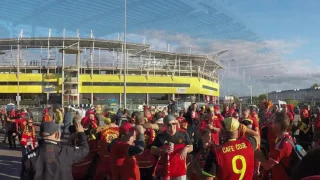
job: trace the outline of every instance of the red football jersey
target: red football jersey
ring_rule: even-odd
[[[130,145],[126,143],[121,141],[118,141],[111,145],[110,158],[110,163],[112,175],[112,179],[115,180],[140,180],[140,173],[139,168],[137,165],[136,160],[134,156],[129,156],[128,154],[128,150],[130,146]]]
[[[96,173],[96,177],[97,179],[101,179],[105,178],[111,174],[110,159],[107,149],[108,144],[110,144],[114,139],[118,138],[119,134],[119,127],[111,127],[107,129],[106,129],[101,132],[101,138],[99,142],[99,149],[100,159],[97,165]]]
[[[178,117],[176,118],[179,122],[180,126],[181,129],[185,129],[186,131],[188,124],[188,123],[184,117]]]
[[[147,147],[151,145],[153,142],[156,135],[155,136],[155,131],[152,129],[146,129],[145,134],[144,132],[145,145],[145,149],[143,153],[135,156],[138,164],[139,168],[149,168],[155,165],[155,158],[151,153],[150,149],[148,148]]]
[[[249,139],[247,138],[242,138],[237,140],[231,141],[225,143],[213,150],[216,156],[217,168],[217,172],[216,177],[220,180],[233,180],[237,179],[246,180],[252,180],[254,168],[254,151],[256,147],[253,147]]]

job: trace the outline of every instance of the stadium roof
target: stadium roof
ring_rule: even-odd
[[[48,29],[52,28],[52,36],[57,36],[61,37],[63,29],[67,29],[66,36],[75,35],[78,28],[82,37],[87,36],[92,29],[96,38],[116,34],[123,31],[123,0],[43,0],[34,0],[30,1],[20,0],[4,0],[1,2],[0,17],[0,37],[4,38],[18,36],[20,29],[24,29],[24,37],[38,37],[48,35]],[[207,38],[228,40],[229,39],[256,40],[257,36],[244,25],[235,18],[226,10],[213,1],[205,0],[127,0],[127,33],[139,33],[149,29],[161,30],[174,33],[178,32],[198,38]]]

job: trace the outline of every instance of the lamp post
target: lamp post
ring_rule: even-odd
[[[276,100],[278,100],[278,95],[277,97],[278,93],[281,93],[281,90],[277,90],[276,93]]]
[[[301,89],[294,89],[293,94],[294,95],[293,100],[296,100],[296,93],[294,93],[300,90]]]
[[[126,81],[127,65],[127,57],[126,42],[126,7],[127,3],[126,5],[126,0],[124,0],[124,44],[123,48],[124,54],[124,81],[123,85],[124,91],[124,109],[126,109],[127,100],[126,93]]]
[[[252,106],[252,97],[253,99],[252,94],[252,85],[248,86],[250,90],[250,100]]]
[[[227,75],[227,98],[229,95],[229,77],[230,63],[231,61],[235,61],[235,59],[232,59],[228,60],[221,60],[221,62],[225,62],[224,61],[228,62]]]
[[[268,96],[269,92],[269,82],[270,78],[274,77],[272,76],[265,76],[263,77],[267,78],[267,95],[266,93],[267,97],[267,100],[269,100]]]

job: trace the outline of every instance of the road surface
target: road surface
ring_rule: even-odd
[[[0,134],[0,179],[3,180],[7,180],[20,179],[21,163],[21,150],[20,146],[16,147],[18,148],[13,150],[11,149],[9,149],[9,145],[2,142],[4,138],[4,134],[2,130],[0,130],[1,131]]]

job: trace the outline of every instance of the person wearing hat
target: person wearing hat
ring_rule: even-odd
[[[129,122],[123,122],[119,129],[119,138],[115,139],[110,145],[109,151],[110,155],[111,172],[112,176],[111,180],[140,180],[140,173],[139,168],[137,164],[135,156],[144,152],[144,128],[140,125],[134,126],[133,128]]]
[[[40,128],[40,135],[42,139],[39,143],[39,145],[37,148],[30,152],[23,158],[22,163],[21,180],[68,180],[73,179],[71,165],[85,158],[89,152],[89,148],[84,130],[80,123],[76,123],[76,129],[78,133],[78,137],[79,143],[78,147],[74,147],[69,145],[63,145],[59,143],[60,136],[59,125],[54,122],[43,122]]]
[[[186,159],[187,153],[192,152],[193,146],[188,134],[185,130],[178,129],[178,122],[175,117],[171,115],[166,115],[163,121],[165,126],[166,126],[166,130],[161,132],[157,134],[155,139],[151,146],[151,154],[161,157],[159,161],[156,168],[155,167],[156,176],[167,179],[167,178],[183,180],[186,179]]]
[[[238,130],[240,125],[239,121],[232,117],[228,117],[223,120],[221,132],[227,141],[220,145],[219,148],[213,148],[207,157],[203,170],[200,167],[198,162],[196,158],[193,158],[192,162],[194,166],[194,170],[196,173],[199,179],[203,179],[212,180],[215,178],[222,180],[237,179],[248,180],[252,180],[254,168],[254,151],[256,150],[259,143],[258,136],[249,137],[245,138],[239,138],[238,134]]]

